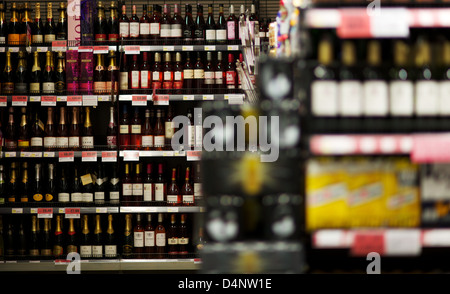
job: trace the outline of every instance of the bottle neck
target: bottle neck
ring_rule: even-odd
[[[93,126],[91,125],[90,114],[90,109],[88,108],[86,108],[86,116],[84,124],[85,127],[87,128]]]
[[[102,232],[101,229],[100,221],[100,217],[98,214],[96,217],[96,227],[94,233],[95,234],[100,234]]]
[[[69,235],[71,235],[75,234],[74,223],[73,219],[69,219]]]
[[[85,234],[89,234],[88,220],[88,216],[86,215],[85,214],[83,221],[84,219],[84,223],[82,233]]]
[[[107,233],[111,235],[112,234],[114,233],[113,224],[113,220],[112,215],[109,215],[108,218],[108,226]]]
[[[48,4],[47,13],[47,20],[50,21],[51,21],[53,17],[52,12],[52,7],[51,3]]]
[[[52,125],[53,123],[53,112],[52,108],[48,108],[47,123],[47,125]]]
[[[76,108],[74,108],[72,114],[73,114],[72,117],[72,123],[73,125],[77,125],[78,123],[78,110],[77,112]]]
[[[61,220],[60,216],[57,216],[56,227],[55,234],[60,234],[62,233],[61,226]]]
[[[59,120],[60,125],[65,125],[66,121],[65,123],[65,108],[61,107],[60,112],[60,122]]]

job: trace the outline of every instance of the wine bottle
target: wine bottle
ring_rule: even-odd
[[[6,60],[4,69],[3,74],[3,79],[1,83],[2,89],[2,94],[6,95],[10,95],[14,93],[14,81],[13,70],[11,60],[11,53],[8,49],[8,51],[6,51]]]
[[[18,54],[18,64],[16,68],[14,84],[15,88],[14,90],[16,95],[17,94],[26,94],[28,91],[28,83],[27,81],[29,77],[28,78],[27,65],[26,60],[25,51],[20,50]]]
[[[62,230],[62,220],[61,215],[57,215],[56,218],[56,227],[54,235],[53,246],[53,257],[56,259],[64,259],[64,236]]]
[[[82,186],[82,201],[85,203],[92,204],[94,201],[94,187],[95,183],[89,166],[86,166],[85,169],[84,174],[81,178]]]
[[[126,206],[130,205],[132,200],[133,194],[133,185],[130,173],[130,164],[126,162],[125,167],[125,171],[124,176],[122,182],[122,193],[124,205]]]
[[[41,170],[41,164],[37,162],[34,166],[35,171],[34,174],[35,175],[32,190],[32,197],[34,202],[40,202],[44,199],[43,194],[44,196],[42,179]]]
[[[66,5],[64,2],[60,2],[60,5],[58,9],[59,13],[59,18],[58,23],[56,27],[56,40],[67,40],[67,31],[68,27],[67,18]]]
[[[176,224],[176,215],[171,213],[170,217],[171,221],[169,226],[167,229],[167,251],[169,258],[177,258],[178,256],[179,251],[178,238],[178,228]]]
[[[123,53],[122,59],[122,63],[120,68],[119,77],[120,81],[119,84],[120,90],[128,90],[129,88],[129,70],[127,60],[127,56],[124,54]]]
[[[101,227],[100,215],[98,213],[95,217],[95,226],[94,233],[92,237],[92,257],[95,258],[103,258],[103,235]]]
[[[207,54],[207,60],[206,65],[204,71],[204,86],[206,90],[206,93],[212,93],[215,88],[215,70],[214,66],[212,62],[212,52],[208,51]]]
[[[26,107],[21,107],[21,121],[19,127],[18,144],[18,148],[20,151],[24,151],[28,150],[30,146],[29,127],[27,119],[27,112]]]
[[[22,180],[20,184],[20,202],[29,202],[30,196],[29,197],[30,191],[30,187],[28,179],[28,164],[27,162],[23,162],[22,165]]]
[[[31,138],[30,143],[32,152],[33,151],[42,151],[43,147],[44,127],[43,123],[42,122],[39,117],[39,113],[37,110],[35,113],[35,118],[34,123],[31,130]]]
[[[15,151],[17,148],[17,133],[16,126],[14,120],[14,107],[10,106],[12,107],[9,107],[9,114],[8,123],[5,134],[5,149],[8,151]]]
[[[183,84],[183,88],[189,91],[189,90],[194,88],[194,68],[191,62],[191,56],[189,52],[187,52],[186,61],[186,62],[183,69],[183,79],[184,77]]]
[[[7,22],[5,18],[5,7],[4,3],[0,3],[0,45],[2,45],[6,44],[6,40],[8,35],[8,26]]]
[[[11,6],[11,17],[8,29],[8,45],[19,45],[20,41],[20,29],[21,25],[19,20],[18,15],[17,7],[15,2],[13,2]]]
[[[31,217],[32,223],[31,227],[31,231],[29,239],[29,248],[28,250],[30,257],[31,260],[37,259],[40,255],[40,250],[41,244],[39,236],[38,227],[37,222],[38,224],[38,220],[36,215],[32,215]]]
[[[251,36],[249,36],[253,39],[255,39],[255,27],[256,25],[259,29],[259,23],[258,18],[256,14],[256,9],[254,4],[251,4],[251,11],[248,20],[250,23],[250,32]],[[259,37],[259,34],[258,35]]]
[[[107,88],[106,83],[107,85],[106,73],[104,61],[104,55],[102,54],[97,54],[97,63],[95,68],[94,69],[94,93],[99,94],[103,94],[107,92]]]
[[[148,60],[148,54],[145,50],[142,54],[142,62],[140,68],[140,88],[143,89],[149,89],[151,84],[151,80],[150,67]]]
[[[178,252],[178,257],[181,258],[185,258],[187,257],[190,245],[189,241],[190,241],[188,229],[186,224],[186,220],[187,218],[186,214],[181,214],[181,218],[180,223],[178,230],[178,245],[179,243]]]
[[[142,224],[141,214],[138,213],[136,217],[136,224],[133,231],[133,235],[134,253],[136,258],[141,259],[144,257],[144,251],[145,253],[144,244],[144,228]]]
[[[44,149],[48,151],[52,150],[55,150],[57,145],[56,130],[53,124],[53,108],[48,106],[47,111],[47,121],[45,127],[44,148]]]
[[[190,44],[194,39],[195,28],[195,24],[192,15],[192,7],[190,4],[186,4],[185,7],[185,15],[183,31],[183,40],[188,44]]]
[[[132,188],[133,190],[132,195],[133,193],[133,201],[135,205],[141,205],[142,201],[144,200],[143,197],[144,193],[143,180],[141,172],[141,167],[140,163],[137,163],[135,167],[135,176],[134,176]]]
[[[172,150],[172,139],[174,135],[175,131],[173,119],[173,111],[172,106],[169,105],[167,115],[165,121],[165,145],[167,150]]]
[[[140,38],[144,40],[148,40],[150,37],[150,18],[148,15],[147,4],[143,4],[143,13],[141,18],[140,19],[139,30],[139,34]]]
[[[126,258],[131,258],[133,253],[133,241],[134,237],[132,233],[133,233],[132,222],[132,215],[130,214],[126,214],[125,217],[125,226],[123,239],[122,248],[122,254],[123,258],[128,259]]]
[[[12,222],[10,221],[8,224],[8,228],[6,233],[5,244],[5,256],[7,259],[10,258],[14,258],[16,251],[16,239],[14,235],[14,230]]]
[[[29,88],[30,90],[30,94],[35,94],[39,95],[41,92],[41,78],[42,74],[39,59],[39,52],[35,51],[34,53],[33,51],[34,62],[31,71]]]
[[[129,72],[129,82],[128,82],[131,89],[140,89],[140,68],[138,60],[139,55],[136,54],[132,55],[133,56],[131,66]]]
[[[176,206],[181,204],[181,195],[177,184],[176,177],[176,170],[174,167],[172,170],[172,179],[170,184],[167,190],[167,205],[171,205]]]
[[[56,37],[56,31],[55,24],[53,19],[52,8],[52,4],[50,1],[47,5],[47,20],[45,24],[44,31],[44,42],[47,43],[52,43],[52,41],[55,41]]]
[[[108,227],[106,231],[106,233],[104,237],[104,246],[105,258],[116,258],[118,257],[117,250],[117,241],[113,225],[113,215],[109,213],[108,218]]]
[[[143,201],[146,202],[151,202],[153,201],[154,187],[152,172],[152,164],[147,162],[146,167],[146,175],[144,179],[143,180]]]
[[[228,56],[228,63],[226,67],[225,73],[226,77],[226,83],[227,89],[236,89],[237,87],[237,79],[236,68],[234,59],[234,55],[231,53],[229,53]]]
[[[97,5],[97,17],[95,18],[94,25],[94,38],[96,42],[100,43],[100,44],[105,42],[108,38],[108,26],[102,1],[99,1]]]
[[[440,55],[442,56],[441,63],[439,64],[440,70],[440,80],[438,81],[439,95],[439,100],[440,110],[439,114],[442,116],[447,116],[450,112],[450,100],[449,102],[450,96],[447,94],[450,93],[450,40],[445,40],[443,45],[442,50]]]
[[[204,65],[203,65],[200,52],[197,52],[197,60],[194,66],[194,84],[195,92],[200,95],[203,91],[205,75],[204,70]]]
[[[115,122],[115,114],[114,107],[110,105],[110,117],[107,129],[107,135],[106,133],[107,139],[107,145],[108,149],[116,149],[117,147],[117,126]]]
[[[356,117],[362,115],[362,107],[363,99],[362,86],[359,75],[359,71],[356,67],[356,54],[354,42],[346,40],[342,42],[341,59],[342,66],[339,72],[339,77],[340,81],[338,86],[339,100],[339,113],[344,116],[352,116]]]
[[[197,4],[197,14],[195,22],[194,33],[194,40],[196,44],[201,44],[204,42],[205,38],[205,21],[203,15],[203,5],[201,4]]]
[[[155,4],[153,7],[153,13],[151,17],[150,18],[150,38],[153,39],[159,39],[160,35],[160,28],[161,30],[160,23],[160,17],[158,14],[157,7]]]
[[[58,202],[61,202],[66,203],[70,201],[70,197],[68,181],[67,172],[65,168],[63,166],[60,171],[60,176],[58,188]]]
[[[83,228],[81,232],[80,243],[80,257],[83,259],[88,259],[92,258],[93,251],[92,250],[92,243],[91,236],[89,228],[89,216],[86,214],[84,214],[82,224]]]
[[[107,27],[108,25],[108,41],[118,41],[119,39],[120,32],[119,31],[119,22],[117,8],[115,2],[116,1],[111,1],[110,10],[110,18],[109,16]]]
[[[112,174],[109,183],[108,194],[109,192],[109,200],[111,205],[118,205],[120,202],[120,181],[118,173],[117,166],[114,166],[113,170],[112,168]]]
[[[152,70],[152,89],[161,89],[162,87],[163,78],[163,74],[161,62],[161,53],[157,52],[154,55],[154,62]]]
[[[145,150],[152,150],[153,148],[153,129],[151,124],[150,115],[150,110],[146,108],[145,112],[145,116],[142,133],[142,149]]]
[[[246,20],[245,9],[244,5],[241,5],[240,8],[240,14],[238,20],[238,38],[241,39],[242,39],[242,31],[243,29],[246,30]],[[243,20],[242,25],[241,24],[241,20]]]
[[[147,214],[147,221],[146,225],[144,229],[144,247],[146,255],[144,256],[147,258],[152,258],[154,257],[155,249],[155,230],[152,224],[152,216],[151,214]]]
[[[185,180],[184,185],[183,185],[181,190],[182,200],[182,204],[185,206],[193,206],[195,202],[194,190],[191,185],[190,182],[190,173],[189,175],[190,170],[188,166],[186,169]]]
[[[135,40],[139,38],[140,28],[140,21],[137,15],[137,12],[136,5],[133,5],[132,8],[132,15],[129,21],[130,39],[134,39]]]
[[[187,135],[188,143],[188,147],[191,151],[194,147],[195,143],[196,129],[193,116],[192,109],[188,109],[187,117],[189,120],[189,124],[187,128]]]
[[[4,205],[6,201],[6,193],[7,193],[5,177],[4,169],[4,165],[2,164],[0,164],[0,205]]]
[[[154,130],[154,146],[155,150],[157,150],[161,151],[164,149],[165,145],[165,130],[162,119],[162,114],[161,109],[157,109],[157,118]]]
[[[79,149],[81,145],[80,142],[80,127],[78,121],[79,108],[77,107],[73,107],[72,110],[72,120],[69,131],[69,149],[74,150],[75,150]]]
[[[69,143],[68,130],[66,124],[66,109],[63,105],[61,108],[60,106],[60,118],[58,126],[56,142],[57,148],[60,150],[67,150],[69,147]]]
[[[155,181],[154,187],[155,189],[155,195],[154,200],[157,202],[162,202],[166,201],[166,182],[164,177],[163,168],[163,164],[159,162],[158,167],[158,175]]]
[[[32,43],[33,45],[42,44],[44,43],[44,36],[43,31],[44,33],[44,28],[41,17],[40,3],[36,3],[35,6],[35,19],[33,27],[32,36]]]
[[[134,113],[133,118],[131,122],[131,148],[137,150],[141,149],[142,143],[142,125],[140,117],[140,112],[138,107],[134,107]]]
[[[224,13],[224,9],[223,4],[219,4],[219,15],[218,20],[216,26],[216,42],[219,44],[225,44],[227,39],[227,21],[225,20]]]
[[[162,259],[160,258],[164,258],[164,255],[166,251],[166,242],[167,244],[166,237],[166,230],[163,223],[163,214],[159,212],[158,217],[158,221],[157,226],[155,230],[155,245],[156,257]]]
[[[111,94],[118,94],[119,88],[119,69],[116,62],[116,58],[115,51],[111,50],[109,50],[108,58],[109,60],[109,65],[106,74],[106,88],[108,92],[111,91]]]
[[[173,71],[171,59],[171,53],[167,51],[164,55],[163,74],[163,89],[164,89],[168,90],[173,88]],[[166,91],[166,93],[170,94],[170,91]]]
[[[131,127],[131,123],[129,119],[129,117],[127,105],[123,105],[122,111],[122,115],[120,123],[119,132],[120,132],[119,136],[120,142],[120,148],[123,149],[130,149],[131,141],[131,130],[130,132]]]
[[[93,128],[91,122],[90,115],[90,111],[91,111],[90,107],[85,107],[85,118],[81,141],[82,141],[82,148],[85,149],[94,149],[94,139]]]
[[[78,242],[77,235],[75,229],[74,220],[75,219],[71,218],[69,220],[69,228],[67,233],[66,244],[66,253],[68,254],[74,252],[74,253],[78,253]]]
[[[213,10],[213,6],[212,4],[208,4],[208,16],[206,21],[205,30],[205,39],[207,44],[215,44],[216,40],[216,25],[214,19]]]
[[[104,180],[105,175],[104,172],[104,168],[102,164],[98,164],[98,170],[97,177],[95,182],[94,195],[94,201],[96,205],[101,205],[105,204],[105,197],[106,187],[107,183]]]
[[[217,54],[217,62],[215,68],[215,84],[216,90],[218,93],[222,93],[223,91],[224,86],[224,82],[226,79],[226,77],[223,62],[222,64],[223,58],[223,56],[221,51],[220,50]]]
[[[122,12],[121,16],[119,20],[119,34],[120,38],[124,40],[129,38],[130,31],[130,27],[129,20],[126,14],[126,6],[124,5],[122,5]]]
[[[15,162],[12,162],[10,168],[10,173],[8,185],[8,202],[13,203],[11,202],[16,202],[17,198],[18,200],[19,185],[17,181],[18,180],[18,176]]]
[[[56,196],[56,190],[55,175],[54,170],[55,166],[53,163],[49,163],[48,166],[47,170],[48,172],[47,183],[45,189],[45,201],[47,202],[53,202]]]
[[[18,242],[15,244],[19,245],[17,247],[17,254],[19,259],[24,259],[27,252],[27,236],[25,235],[24,226],[24,221],[22,217],[19,222],[19,229],[17,233]]]
[[[227,19],[227,40],[236,40],[239,38],[239,34],[238,27],[239,29],[238,20],[234,13],[234,5],[230,5],[229,11],[229,15]]]
[[[173,78],[174,76],[173,83],[173,89],[178,89],[173,91],[174,94],[181,94],[182,92],[184,81],[183,69],[181,52],[176,52],[175,55],[175,62],[173,66]]]
[[[174,40],[181,40],[183,33],[182,27],[183,25],[183,20],[181,16],[180,5],[181,4],[174,4],[174,15],[172,19],[170,27],[170,31],[171,39]]]
[[[43,94],[54,94],[55,90],[55,76],[52,65],[53,61],[52,62],[53,58],[52,51],[47,51],[46,54],[46,63],[43,74],[42,81],[42,88]]]
[[[81,181],[79,173],[79,169],[76,165],[74,168],[73,179],[73,181],[71,186],[71,190],[70,197],[71,202],[77,203],[82,202],[83,198],[82,199],[82,194]]]

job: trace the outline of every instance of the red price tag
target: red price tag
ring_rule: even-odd
[[[117,151],[102,151],[102,162],[117,162]]]
[[[67,106],[82,106],[82,96],[67,96]]]
[[[412,162],[419,163],[446,163],[450,162],[450,134],[439,134],[433,135],[419,135],[413,136],[413,145],[411,154],[411,158]]]
[[[93,51],[93,47],[91,46],[79,46],[78,48],[78,52],[91,52]]]
[[[154,105],[169,105],[169,95],[153,95],[153,101]]]
[[[147,96],[145,95],[132,95],[132,105],[135,106],[147,106]]]
[[[67,41],[64,41],[61,40],[57,41],[52,41],[52,50],[55,51],[66,51],[67,43]]]
[[[57,98],[56,96],[42,96],[41,99],[41,106],[56,106]]]
[[[94,49],[93,47],[94,54],[106,54],[108,53],[109,47],[107,46],[94,46]]]
[[[58,155],[59,157],[59,162],[73,162],[74,160],[74,151],[60,151]]]
[[[140,47],[138,46],[125,46],[125,54],[140,54]]]
[[[27,96],[12,96],[12,106],[27,106]]]
[[[365,38],[372,37],[370,21],[370,16],[366,13],[361,11],[361,9],[346,9],[341,11],[341,22],[337,29],[337,33],[340,38]]]
[[[186,151],[186,155],[187,159],[185,160],[190,161],[199,161],[201,158],[201,151]]]
[[[124,161],[139,161],[139,151],[123,151],[123,155]]]
[[[82,154],[82,162],[96,162],[97,160],[97,151],[83,151]]]
[[[353,242],[351,249],[351,254],[354,256],[367,256],[368,253],[372,252],[376,252],[381,255],[384,255],[385,251],[385,236],[383,231],[374,231],[366,232],[355,232]]]
[[[80,208],[65,208],[65,218],[69,219],[71,218],[75,219],[79,219],[80,217]]]
[[[52,218],[53,216],[53,208],[38,208],[37,212],[38,216],[38,218]]]
[[[7,105],[7,96],[0,96],[0,107],[6,107]]]

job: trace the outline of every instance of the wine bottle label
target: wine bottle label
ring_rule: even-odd
[[[202,189],[202,184],[200,183],[194,183],[194,194],[195,198],[203,196]]]
[[[73,192],[75,193],[71,193],[71,201],[74,202],[81,202],[83,201],[82,194],[83,193],[77,192]]]
[[[206,84],[210,85],[215,84],[215,73],[211,71],[206,71],[204,72],[205,84]]]
[[[39,249],[30,249],[29,251],[29,255],[32,256],[38,256],[39,254]],[[1,42],[1,37],[0,39],[0,44]],[[0,252],[0,253],[4,253],[2,252]]]
[[[56,35],[54,34],[48,34],[44,35],[44,42],[46,43],[50,43],[54,41],[55,41],[56,37]]]
[[[32,35],[32,43],[43,43],[43,35]]]
[[[168,245],[177,245],[178,243],[178,238],[176,237],[170,237],[172,238],[168,238]]]
[[[140,72],[141,71],[131,71],[131,85],[132,89],[139,89]]]
[[[189,126],[188,129],[188,145],[190,146],[194,146],[195,142],[195,126]]]
[[[194,203],[194,195],[183,195],[182,200],[184,204],[189,204],[187,203],[191,204]]]
[[[143,186],[143,200],[146,201],[152,201],[153,199],[153,184],[151,183],[145,183]]]
[[[43,199],[43,195],[41,194],[34,194],[33,196],[33,200],[37,202],[42,201]]]
[[[156,71],[155,70],[152,74],[152,80],[155,81],[160,81],[160,72]]]
[[[40,137],[32,137],[31,140],[31,146],[34,147],[42,147],[43,145],[43,139]]]
[[[92,257],[92,251],[93,253],[92,246],[90,245],[81,245],[80,248],[80,256],[83,258],[88,258]]]
[[[155,232],[153,231],[145,231],[144,234],[144,241],[145,247],[154,247],[155,245]]]
[[[137,22],[133,22],[129,24],[130,33],[130,37],[136,38],[139,37],[140,28],[140,24],[138,22],[136,23]]]
[[[439,105],[440,115],[450,115],[450,81],[445,80],[447,81],[443,81],[439,82]]]
[[[194,79],[204,79],[205,76],[204,71],[203,69],[195,69],[194,72]]]
[[[42,88],[44,93],[52,93],[55,89],[55,83],[53,82],[43,82],[42,84]]]
[[[187,79],[193,79],[194,77],[194,70],[192,69],[184,69],[183,72],[184,78]]]
[[[107,146],[117,146],[117,136],[107,136]]]
[[[182,89],[183,87],[183,82],[182,80],[180,81],[174,81],[173,84],[173,89]]]
[[[164,147],[165,136],[154,136],[154,146],[157,147]]]
[[[127,90],[128,88],[128,72],[120,72],[119,74],[120,86],[120,90]]]
[[[157,233],[155,238],[156,240],[156,246],[161,247],[166,246],[166,234],[164,233]]]
[[[99,92],[103,92],[107,90],[106,83],[105,81],[95,81],[94,84],[94,91],[98,93]]]
[[[139,248],[144,247],[144,232],[134,232],[134,247],[138,247]]]
[[[233,21],[228,21],[227,24],[227,39],[230,40],[234,40],[235,38],[235,22]]]
[[[150,23],[140,23],[140,35],[149,35],[150,33]]]
[[[132,184],[132,195],[136,196],[140,196],[143,195],[143,184],[141,183],[134,183],[136,184]]]
[[[93,245],[92,248],[92,256],[95,257],[103,257],[103,246],[101,245]]]
[[[69,202],[70,200],[70,194],[68,193],[58,193],[58,201],[61,202]]]
[[[171,25],[169,24],[161,24],[160,29],[160,34],[161,38],[170,38],[171,36]]]
[[[266,34],[265,32],[261,31],[259,31],[259,37],[262,38],[260,39],[265,38]]]
[[[86,193],[82,193],[82,201],[85,202],[93,202],[93,195],[94,197],[93,193],[88,193],[84,192]]]
[[[71,148],[75,147],[79,147],[80,143],[80,137],[76,136],[72,137],[69,137],[69,147]],[[45,145],[45,137],[44,139],[44,147]]]
[[[180,24],[172,24],[171,27],[171,37],[174,38],[181,38],[182,36],[182,25]]]
[[[131,196],[133,193],[133,185],[128,183],[123,183],[122,188],[122,192],[123,196]]]
[[[409,80],[403,81],[391,81],[389,88],[389,96],[391,97],[390,102],[390,109],[391,115],[400,116],[412,116],[414,111],[414,89],[413,82]]]
[[[63,247],[59,245],[54,245],[53,248],[53,255],[56,256],[62,256],[63,254]]]
[[[200,29],[195,29],[194,34],[194,38],[198,40],[203,40],[204,38],[204,31]]]
[[[165,122],[165,138],[168,139],[172,139],[172,138],[174,134],[174,124],[171,120],[170,122]]]
[[[141,125],[131,125],[131,133],[134,134],[140,134],[141,132]]]
[[[170,204],[178,203],[178,195],[167,195],[167,203],[172,203]]]
[[[222,85],[223,83],[223,72],[219,71],[215,72],[215,84],[218,85]]]
[[[311,88],[311,92],[312,114],[319,116],[336,116],[338,107],[337,98],[338,93],[336,81],[313,81]]]
[[[177,81],[181,81],[183,76],[181,71],[177,71],[175,72],[174,73],[174,80]]]
[[[30,143],[28,140],[18,140],[18,146],[21,147],[29,147]]]
[[[124,38],[128,38],[129,36],[129,23],[125,22],[121,22],[119,25],[119,33],[120,37]]]
[[[118,191],[110,191],[109,193],[109,197],[110,201],[114,201],[117,200],[117,202],[120,198],[120,192]]]
[[[105,256],[110,258],[112,257],[116,257],[117,255],[117,245],[105,245]]]
[[[146,135],[142,136],[142,147],[153,147],[153,136],[151,135]]]
[[[52,254],[52,250],[50,249],[42,249],[41,251],[41,255],[46,256],[51,256]]]
[[[164,184],[160,183],[156,183],[155,186],[155,201],[164,201]]]
[[[37,94],[40,90],[40,83],[30,83],[30,91],[32,92],[36,92]]]
[[[10,82],[4,82],[0,85],[2,85],[3,94],[12,94],[14,90],[14,83]]]
[[[119,34],[110,33],[109,35],[108,33],[108,40],[111,41],[117,41],[119,38]]]
[[[23,93],[27,92],[27,83],[16,83],[15,85],[15,89],[16,93]]]
[[[149,71],[141,71],[140,73],[141,81],[140,79],[141,83],[141,88],[148,88],[149,86]]]
[[[220,29],[216,31],[216,40],[221,41],[223,41],[227,39],[227,30],[225,29]]]
[[[361,82],[352,80],[347,80],[339,82],[338,88],[339,87],[338,91],[339,103],[339,113],[344,116],[358,116],[362,115],[362,107],[363,99],[362,94],[363,96],[362,86]]]
[[[235,88],[236,80],[236,72],[234,71],[227,71],[226,74],[226,82],[227,88]]]
[[[438,114],[438,98],[439,100],[438,93],[439,95],[438,83],[435,81],[428,80],[426,81],[416,81],[415,88],[415,107],[416,115],[425,116],[433,116]]]
[[[389,92],[387,84],[385,81],[378,81],[376,80],[374,81],[369,80],[364,82],[363,86],[364,88],[364,103],[363,101],[364,109],[364,114],[370,116],[386,116],[388,113],[388,106],[389,108],[388,99],[388,92]]]
[[[82,147],[85,148],[93,148],[94,146],[94,137],[92,136],[83,136],[82,139]]]
[[[95,191],[94,196],[95,201],[104,201],[105,199],[105,193],[103,192],[96,192]]]
[[[160,24],[158,23],[151,23],[150,26],[150,34],[153,35],[160,35]]]
[[[203,137],[203,130],[202,125],[196,125],[195,128],[195,146],[198,147],[202,147]]]
[[[178,244],[183,245],[188,245],[189,243],[189,238],[187,237],[179,237],[178,240]]]
[[[69,138],[67,137],[58,137],[56,140],[57,147],[60,148],[68,148],[69,144]]]
[[[120,134],[128,134],[129,132],[129,125],[120,125],[119,130]]]
[[[212,29],[213,30],[207,29],[206,32],[206,38],[207,42],[209,40],[216,40],[216,30]]]
[[[165,81],[171,81],[172,79],[172,72],[168,71],[165,71],[163,75]]]
[[[52,194],[48,193],[46,193],[45,196],[45,201],[47,201],[48,202],[53,200],[54,198],[54,196]]]
[[[96,41],[106,41],[107,39],[107,35],[105,34],[95,34],[94,37]]]

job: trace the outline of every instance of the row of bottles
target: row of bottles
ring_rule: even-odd
[[[27,2],[20,4],[16,4],[16,2],[12,2],[10,7],[11,11],[11,17],[9,23],[5,18],[5,11],[8,9],[6,1],[0,4],[0,44],[16,45],[27,46],[31,45],[50,44],[56,40],[67,40],[67,15],[66,2],[60,2],[59,6],[57,9],[59,14],[57,24],[53,16],[54,7],[52,1],[46,4],[47,15],[45,25],[41,18],[41,5],[39,2],[34,4],[34,7]],[[33,21],[31,14],[34,10],[35,17]]]
[[[364,62],[357,59],[360,54],[356,40],[342,40],[340,44],[340,63],[333,61],[333,44],[330,37],[326,34],[320,41],[318,47],[318,59],[319,65],[313,69],[313,80],[311,86],[311,113],[316,116],[340,117],[379,117],[446,116],[450,114],[450,41],[442,38],[439,52],[435,52],[431,49],[436,47],[426,35],[419,35],[412,44],[406,40],[368,40],[365,44],[366,57]],[[390,54],[386,54],[382,49],[389,47]],[[389,65],[386,57],[392,55]]]
[[[35,161],[24,161],[0,165],[0,204],[11,203],[58,203],[88,205],[117,205],[121,204],[127,206],[156,205],[191,206],[201,204],[202,198],[201,172],[199,163],[188,165],[184,168],[179,165],[171,168],[168,163],[149,161],[134,164],[128,163],[124,164],[122,176],[117,165],[110,163],[92,164],[88,163],[78,164],[47,162],[43,163]]]
[[[104,216],[99,214],[94,215],[84,214],[77,218],[65,218],[61,215],[56,215],[54,219],[48,218],[39,218],[35,215],[25,216],[18,219],[6,216],[0,219],[0,258],[17,260],[66,259],[67,254],[74,252],[79,253],[82,259],[93,259],[144,258],[148,259],[161,258],[184,258],[191,257],[198,252],[197,248],[205,243],[202,232],[195,234],[195,242],[193,238],[193,226],[191,216],[184,214],[165,214],[133,214],[119,215],[108,214]],[[124,218],[124,224],[117,222]]]

